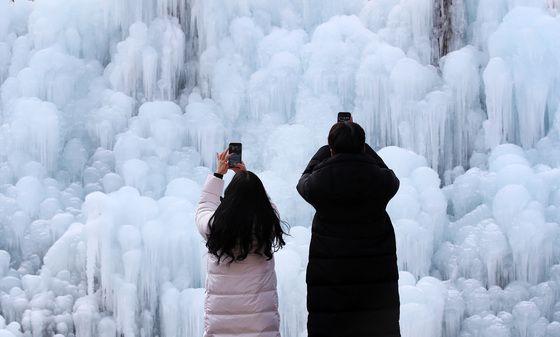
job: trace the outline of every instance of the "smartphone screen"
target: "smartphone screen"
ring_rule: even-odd
[[[337,121],[340,122],[352,122],[352,117],[350,112],[339,112]]]
[[[230,143],[229,146],[229,153],[232,155],[229,159],[229,166],[230,168],[242,162],[242,144],[240,143]]]

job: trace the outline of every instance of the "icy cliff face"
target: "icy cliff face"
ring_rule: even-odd
[[[353,111],[355,120],[365,127],[369,141],[401,179],[401,189],[388,208],[395,226],[399,256],[402,336],[407,337],[498,337],[560,337],[560,90],[560,2],[556,0],[322,0],[234,1],[200,0],[114,1],[0,0],[0,336],[202,336],[205,268],[205,247],[194,226],[194,212],[204,177],[214,168],[214,154],[231,141],[244,142],[244,162],[258,173],[291,229],[286,248],[276,255],[283,337],[306,337],[305,270],[313,210],[298,197],[294,187],[304,166],[317,147],[326,143],[326,135],[338,111]]]

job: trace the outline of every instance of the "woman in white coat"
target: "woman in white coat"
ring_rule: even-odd
[[[204,186],[196,215],[196,221],[199,231],[206,241],[208,252],[208,274],[206,282],[205,317],[205,337],[280,337],[279,326],[278,301],[273,253],[284,246],[282,223],[276,210],[271,203],[259,178],[240,164],[233,169],[236,173],[225,191],[223,199],[221,196],[224,186],[223,176],[228,170],[229,155],[227,150],[218,155],[218,166],[215,174],[208,177]]]

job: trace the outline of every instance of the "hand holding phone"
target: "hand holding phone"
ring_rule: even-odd
[[[244,163],[242,162],[236,165],[236,166],[231,168],[231,170],[235,173],[241,172],[243,171],[247,171],[247,170]]]
[[[352,116],[350,112],[339,112],[338,115],[337,122],[353,122]]]
[[[229,161],[229,168],[235,168],[237,165],[242,163],[242,144],[240,143],[230,143],[228,148],[229,156],[230,154]]]
[[[227,173],[229,166],[228,162],[229,160],[229,156],[228,151],[227,149],[222,152],[216,154],[217,158],[217,162],[216,173],[217,173],[223,176]]]

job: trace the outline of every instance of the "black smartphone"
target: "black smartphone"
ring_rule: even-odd
[[[231,155],[229,159],[229,167],[231,168],[242,162],[242,144],[240,143],[230,143],[228,148]]]
[[[340,122],[352,122],[352,116],[350,112],[339,112],[338,115],[337,121]]]

